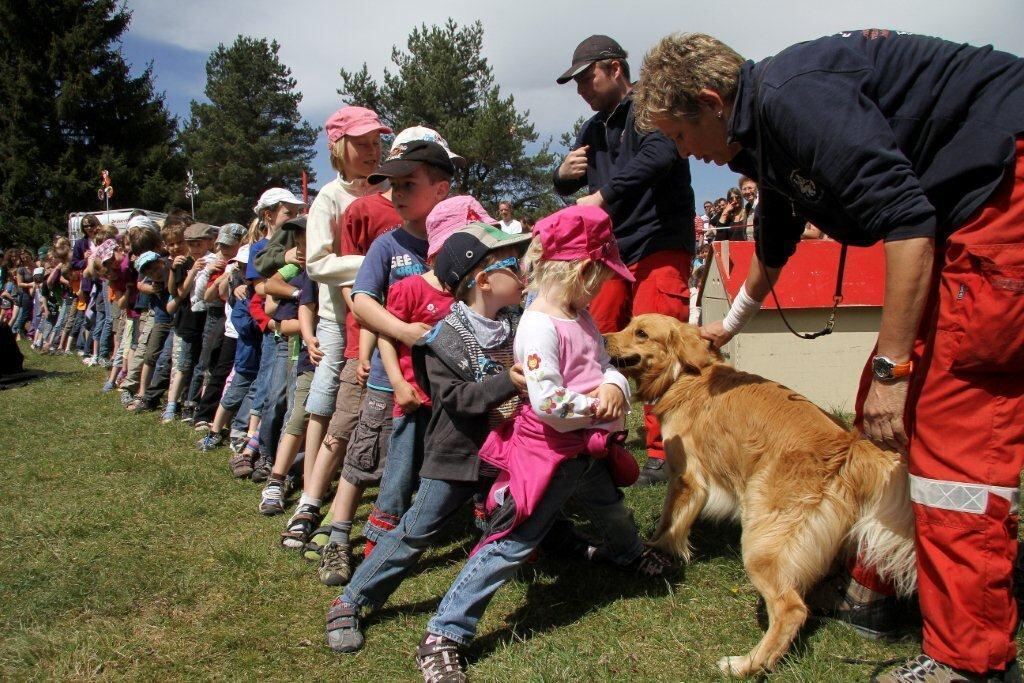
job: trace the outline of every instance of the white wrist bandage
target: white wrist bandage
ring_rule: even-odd
[[[750,319],[754,317],[761,307],[761,302],[757,301],[748,295],[744,284],[741,288],[731,306],[728,313],[722,322],[724,330],[731,335],[738,333]]]

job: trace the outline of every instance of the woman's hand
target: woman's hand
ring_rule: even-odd
[[[701,337],[706,340],[710,341],[716,349],[720,349],[732,339],[734,335],[726,331],[721,321],[715,321],[699,328]]]

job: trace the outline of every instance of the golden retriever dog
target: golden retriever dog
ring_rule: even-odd
[[[748,676],[773,667],[787,651],[809,613],[803,596],[841,559],[858,552],[905,596],[917,585],[908,473],[899,453],[883,450],[843,427],[808,400],[775,382],[731,368],[700,336],[697,328],[661,314],[636,316],[624,331],[605,336],[607,349],[617,367],[636,381],[638,398],[652,404],[661,422],[669,479],[662,515],[651,545],[690,561],[689,533],[697,517],[738,520],[742,526],[742,556],[748,576],[765,601],[769,625],[761,641],[747,655],[721,658],[719,666],[726,675]]]

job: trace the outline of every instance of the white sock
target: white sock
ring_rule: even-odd
[[[318,508],[322,505],[322,499],[313,497],[303,492],[300,498],[298,506],[301,507],[305,505],[310,505],[314,506]]]

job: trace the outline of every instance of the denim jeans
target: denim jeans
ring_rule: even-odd
[[[639,557],[643,547],[630,513],[623,503],[623,496],[613,483],[605,462],[581,455],[562,464],[555,473],[547,490],[530,517],[506,536],[481,548],[467,561],[440,604],[437,613],[428,621],[427,631],[466,645],[474,638],[479,621],[494,594],[520,567],[544,538],[569,498],[575,499],[602,536],[609,556],[616,563],[627,564]]]
[[[260,416],[269,390],[274,367],[276,350],[276,342],[274,333],[264,333],[260,343],[260,362],[255,383],[255,392],[250,411],[251,416]]]
[[[113,350],[114,343],[113,334],[115,320],[120,312],[116,304],[109,300],[109,284],[104,280],[101,287],[100,298],[96,305],[98,317],[102,310],[103,315],[102,324],[98,323],[94,328],[99,341],[99,356],[104,357],[109,357]]]
[[[270,375],[267,382],[268,386],[260,417],[259,440],[261,453],[272,461],[276,454],[276,448],[288,407],[288,389],[290,381],[293,377],[288,337],[278,337],[271,333],[268,338],[275,341],[269,353],[273,362]],[[269,354],[265,345],[263,354]]]
[[[419,557],[431,546],[450,518],[482,488],[478,482],[452,482],[422,478],[413,506],[407,510],[396,527],[380,536],[372,553],[359,565],[344,591],[342,600],[362,607],[375,608],[382,606],[415,566]]]
[[[423,459],[423,444],[431,412],[430,407],[421,407],[411,414],[404,414],[393,419],[391,438],[378,495],[369,519],[364,528],[364,534],[367,539],[375,542],[389,530],[375,522],[378,518],[394,526],[408,509],[418,482],[418,475]]]
[[[220,400],[220,405],[226,410],[230,412],[237,412],[242,405],[245,399],[253,389],[256,379],[256,375],[249,375],[241,374],[236,372],[233,376],[230,384],[223,394]]]
[[[148,404],[153,405],[157,404],[169,387],[173,365],[173,350],[175,335],[172,329],[165,339],[161,350],[158,356],[148,385],[144,394],[144,398]]]
[[[342,364],[344,360],[344,324],[322,319],[317,324],[316,333],[320,349],[324,356],[316,368],[306,404],[306,413],[327,417],[334,413]]]

